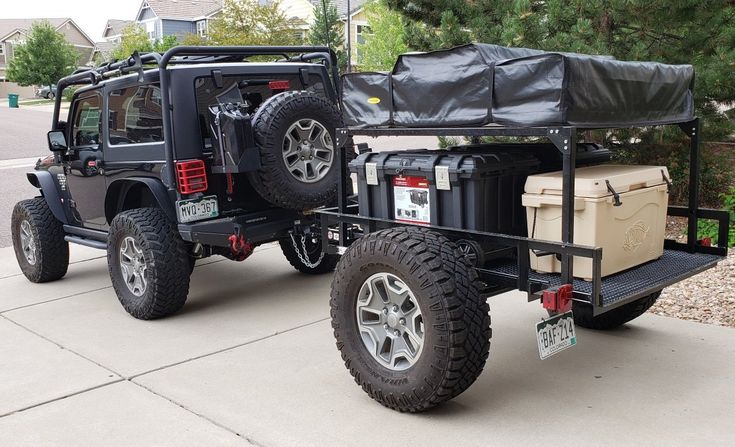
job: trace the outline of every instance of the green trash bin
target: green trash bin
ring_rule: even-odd
[[[18,108],[18,103],[19,95],[17,94],[8,94],[8,104],[10,108]]]

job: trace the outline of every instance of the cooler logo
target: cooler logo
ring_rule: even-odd
[[[623,246],[625,251],[632,252],[638,249],[646,238],[650,229],[643,221],[638,221],[630,227],[629,227],[625,234]]]
[[[381,102],[380,98],[376,97],[372,97],[368,98],[367,102],[371,104],[378,104]]]

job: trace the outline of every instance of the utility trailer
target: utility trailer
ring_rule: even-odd
[[[526,291],[529,302],[539,300],[553,317],[540,324],[539,335],[544,326],[558,325],[556,336],[573,345],[573,326],[562,317],[573,310],[573,321],[580,326],[595,329],[611,329],[642,315],[655,301],[662,289],[710,268],[726,257],[728,248],[710,246],[697,239],[697,219],[712,219],[719,223],[719,241],[727,240],[728,213],[699,207],[699,119],[674,124],[690,137],[689,193],[687,206],[668,206],[668,215],[687,218],[687,243],[666,239],[662,258],[604,278],[601,274],[603,248],[574,244],[574,192],[578,126],[507,127],[493,124],[471,127],[348,127],[336,130],[340,170],[337,206],[320,210],[325,253],[342,255],[332,287],[331,314],[335,337],[345,363],[359,385],[374,399],[395,410],[413,412],[422,411],[458,395],[472,384],[481,371],[488,355],[490,334],[486,297],[512,290]],[[358,205],[348,200],[349,182],[344,144],[351,137],[360,135],[373,137],[388,136],[541,137],[548,139],[559,152],[563,162],[561,243],[518,236],[426,224],[412,224],[391,219],[360,215]],[[480,266],[473,265],[462,255],[465,241],[506,247],[512,256],[491,260]],[[561,262],[561,273],[539,273],[530,269],[529,249],[539,256],[556,256]],[[593,277],[588,281],[573,277],[573,258],[591,258]],[[375,304],[376,295],[383,299]]]

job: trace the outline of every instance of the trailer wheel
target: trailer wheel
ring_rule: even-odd
[[[467,389],[481,373],[488,356],[491,334],[488,302],[480,295],[480,283],[476,272],[466,257],[462,256],[456,245],[442,235],[424,229],[405,227],[385,230],[366,235],[351,245],[338,264],[333,282],[330,302],[332,323],[338,348],[347,368],[356,381],[371,398],[390,408],[401,411],[419,412],[435,406],[458,395]]]
[[[108,266],[113,287],[122,305],[129,314],[136,318],[146,320],[161,318],[175,313],[184,305],[188,294],[192,262],[185,242],[181,239],[175,226],[159,208],[140,208],[123,212],[115,216],[110,226],[107,252]]]
[[[657,292],[594,317],[592,315],[592,306],[573,302],[573,311],[575,324],[585,328],[597,330],[608,330],[616,328],[644,314],[649,308],[653,306],[660,295],[662,291]]]
[[[299,210],[310,209],[330,204],[335,201],[339,171],[336,161],[336,151],[334,143],[335,129],[342,125],[341,115],[335,105],[315,94],[303,91],[292,91],[278,94],[270,98],[260,107],[253,120],[255,138],[260,150],[261,169],[248,173],[248,178],[257,192],[268,201],[280,207]]]
[[[314,239],[310,237],[290,235],[290,236],[279,240],[279,244],[284,255],[291,265],[300,272],[308,274],[320,274],[333,271],[338,261],[338,256],[326,254],[322,254],[322,244],[319,238]]]
[[[66,274],[69,263],[69,244],[64,240],[65,236],[62,223],[55,218],[43,196],[32,199],[20,201],[14,207],[11,218],[11,230],[13,245],[17,261],[23,273],[29,281],[40,283],[58,280]]]

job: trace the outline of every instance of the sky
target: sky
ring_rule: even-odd
[[[70,17],[94,41],[101,41],[106,21],[110,19],[134,19],[142,0],[1,0],[0,13],[0,18],[37,18]]]

